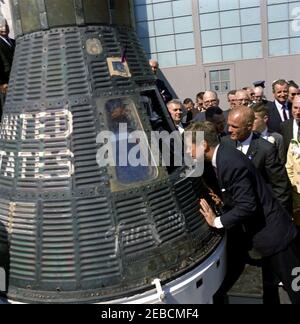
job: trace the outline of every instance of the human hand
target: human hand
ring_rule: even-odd
[[[223,203],[220,197],[211,190],[210,191],[209,195],[210,195],[213,201],[216,205],[218,207],[222,207],[223,205]]]
[[[0,87],[0,91],[2,94],[6,94],[8,90],[8,84],[1,84]]]
[[[215,223],[216,215],[212,208],[209,205],[205,199],[201,199],[200,202],[201,209],[200,210],[201,213],[205,218],[210,227],[215,227]]]

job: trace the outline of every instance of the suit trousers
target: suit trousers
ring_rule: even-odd
[[[227,256],[227,272],[224,280],[220,288],[214,297],[214,304],[228,304],[227,294],[237,281],[242,274],[245,268],[247,262],[248,256],[247,242],[245,240],[245,235],[243,230],[240,226],[236,226],[228,230],[227,231],[227,244],[226,248]]]
[[[299,274],[300,272],[300,235],[283,251],[277,254],[263,259],[264,265],[263,267],[267,267],[283,284],[284,288],[288,294],[292,304],[300,304],[300,277],[298,283],[299,287],[299,291],[294,287],[297,282],[297,277],[292,275],[294,269],[299,267]]]

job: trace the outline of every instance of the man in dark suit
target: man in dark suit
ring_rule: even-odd
[[[288,212],[292,213],[291,185],[290,184],[285,167],[280,161],[277,149],[274,145],[262,138],[259,134],[253,133],[253,128],[255,117],[254,111],[250,108],[241,107],[231,110],[229,114],[228,123],[230,136],[221,139],[222,141],[227,142],[233,147],[236,148],[246,155],[247,157],[260,172],[271,189],[275,198],[277,198],[282,205]]]
[[[205,122],[193,125],[187,130],[194,132],[200,131],[204,132],[204,140],[200,143],[193,143],[189,150],[192,155],[200,161],[204,154],[206,160],[211,161],[215,169],[223,195],[224,205],[221,217],[217,217],[212,209],[204,199],[200,200],[201,212],[210,226],[219,229],[225,228],[229,230],[228,235],[229,243],[232,229],[239,228],[243,234],[242,238],[262,256],[264,261],[283,283],[293,303],[300,304],[300,292],[293,291],[293,279],[292,272],[300,263],[300,255],[298,243],[298,233],[289,215],[273,196],[260,174],[249,160],[240,152],[224,143],[220,145],[214,127],[211,123]],[[227,250],[230,257],[242,243],[234,238]]]
[[[183,113],[184,107],[181,101],[177,99],[175,99],[168,102],[167,107],[172,118],[174,122],[176,129],[180,132],[181,136],[184,132],[185,128],[187,128],[189,124],[183,122]]]
[[[4,104],[6,95],[8,88],[9,78],[11,70],[13,59],[15,47],[15,41],[9,37],[9,27],[6,20],[2,19],[0,22],[0,112],[2,117],[2,108]]]
[[[257,103],[251,107],[255,115],[255,120],[254,124],[253,131],[259,133],[263,139],[264,139],[275,145],[278,151],[280,162],[285,165],[287,159],[287,155],[285,151],[284,144],[283,136],[280,134],[269,129],[267,125],[268,121],[268,111],[264,104],[262,103]]]
[[[165,103],[166,104],[174,98],[165,84],[164,81],[158,78],[156,80],[156,85]],[[149,60],[149,64],[152,70],[154,75],[157,76],[157,73],[159,69],[159,63],[155,60]]]
[[[285,122],[281,125],[281,131],[280,131],[284,139],[284,144],[286,153],[287,153],[292,139],[293,139],[297,140],[299,136],[300,132],[300,96],[298,95],[294,98],[293,102],[292,111],[292,116],[293,118]]]
[[[269,112],[269,116],[268,127],[275,132],[280,132],[280,127],[282,123],[288,120],[292,117],[291,111],[291,107],[288,103],[289,90],[289,83],[285,80],[279,80],[274,82],[272,86],[273,88],[273,92],[275,100],[274,102],[268,102],[267,107]]]

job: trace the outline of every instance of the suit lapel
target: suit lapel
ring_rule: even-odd
[[[254,133],[253,136],[250,146],[248,150],[247,155],[248,159],[252,161],[253,160],[255,156],[258,151],[258,145],[259,135],[258,135]]]
[[[279,112],[276,105],[276,102],[273,102],[273,116],[276,118],[277,122],[283,123],[282,122],[282,120]]]

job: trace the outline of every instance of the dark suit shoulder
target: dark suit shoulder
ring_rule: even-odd
[[[276,105],[274,101],[268,101],[266,105],[267,108],[270,109],[275,109],[276,107]]]
[[[234,147],[233,143],[235,143],[230,139],[231,138],[227,136],[222,138],[218,153],[218,161],[221,165],[222,163],[222,169],[225,165],[229,167],[229,169],[233,169],[234,164],[240,165],[242,164],[249,166],[250,164],[252,169],[252,165],[245,155]]]
[[[281,124],[281,128],[283,129],[287,129],[292,127],[293,128],[294,119],[290,119],[286,121]]]
[[[253,137],[253,140],[251,141],[257,141],[258,144],[260,149],[263,149],[265,151],[271,151],[275,150],[275,149],[274,145],[265,139],[261,137]]]
[[[221,142],[222,144],[231,143],[233,147],[234,142],[231,140],[231,139],[230,135],[229,135],[222,137]]]

